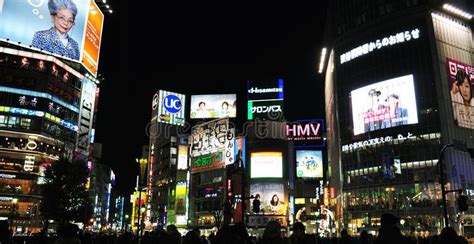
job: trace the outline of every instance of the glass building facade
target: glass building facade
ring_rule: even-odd
[[[472,33],[468,23],[442,11],[442,1],[407,0],[403,1],[377,0],[368,1],[331,1],[327,39],[331,49],[327,65],[325,80],[329,173],[330,184],[336,187],[337,203],[334,208],[338,227],[357,233],[364,229],[375,232],[380,226],[380,217],[384,212],[400,217],[402,230],[419,234],[436,233],[443,225],[439,160],[441,147],[458,139],[469,149],[474,148],[473,142],[474,128],[465,128],[454,123],[447,71],[447,57],[472,66],[473,60]],[[472,178],[472,159],[465,150],[449,149],[444,156],[448,190],[461,189],[466,194],[470,191]],[[453,224],[469,214],[458,215],[455,194],[448,194],[449,219]],[[445,32],[454,27],[461,31]],[[410,77],[407,82],[399,81]]]

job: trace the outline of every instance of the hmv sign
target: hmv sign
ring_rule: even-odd
[[[292,122],[288,122],[286,126],[286,130],[287,140],[294,142],[294,147],[297,148],[325,147],[325,141],[323,136],[324,128],[324,119],[315,119],[313,120],[303,120]]]

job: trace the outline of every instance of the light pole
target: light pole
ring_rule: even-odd
[[[148,160],[143,158],[142,159],[138,159],[137,157],[136,161],[139,165],[140,167],[140,171],[138,187],[138,193],[139,197],[138,204],[138,222],[137,235],[140,239],[142,232],[142,227],[143,217],[141,221],[140,219],[142,214],[141,209],[141,204],[142,200],[141,195],[143,183],[144,179],[146,175],[146,171],[148,163]]]

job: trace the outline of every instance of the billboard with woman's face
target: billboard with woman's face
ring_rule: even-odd
[[[354,135],[398,126],[418,123],[418,117],[413,75],[407,75],[375,83],[352,91],[351,94],[353,123]]]
[[[285,215],[287,211],[287,200],[285,192],[285,188],[283,183],[250,183],[250,194],[260,201],[260,207],[261,213],[268,215]]]
[[[474,67],[470,65],[451,59],[447,58],[448,78],[449,86],[451,97],[454,119],[457,125],[461,127],[467,128],[474,129],[474,101],[473,97],[474,75]]]
[[[77,61],[81,60],[83,47],[86,23],[89,11],[90,0],[2,0],[0,3],[0,39],[9,41],[23,46],[36,48],[45,52],[54,54]]]

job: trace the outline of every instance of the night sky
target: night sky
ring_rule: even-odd
[[[322,39],[326,14],[326,1],[289,1],[285,3],[253,1],[247,1],[231,4],[226,1],[194,1],[190,3],[179,1],[128,1],[119,6],[119,0],[107,1],[112,7],[115,13],[106,16],[100,59],[99,71],[105,79],[101,84],[101,89],[96,130],[96,142],[103,143],[103,161],[111,166],[117,176],[118,188],[127,194],[132,191],[138,169],[133,158],[140,157],[142,145],[147,145],[149,140],[144,132],[151,115],[151,102],[153,94],[160,89],[187,94],[238,93],[239,104],[245,105],[246,80],[254,80],[284,78],[285,82],[285,115],[288,120],[315,118],[324,118],[324,105],[323,78],[317,71],[322,44]],[[239,106],[239,116],[246,116],[246,106]]]

